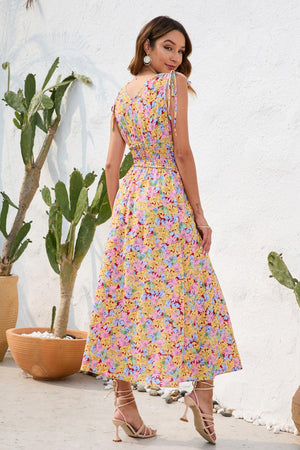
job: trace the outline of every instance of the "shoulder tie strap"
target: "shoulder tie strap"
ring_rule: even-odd
[[[112,126],[111,130],[114,131],[114,125],[116,121],[115,110],[115,102],[111,108],[112,114]]]
[[[176,71],[172,70],[169,75],[167,81],[167,108],[169,119],[172,120],[172,118],[170,112],[171,97],[174,97],[174,113],[173,128],[175,136],[177,136],[176,129],[177,106],[177,96],[176,75]]]
[[[167,81],[167,107],[169,118],[172,122],[172,118],[170,114],[170,109],[171,97],[174,97],[174,113],[173,128],[175,136],[177,136],[176,128],[177,108],[177,92],[176,75],[176,71],[172,70],[169,75]],[[186,80],[189,86],[192,82],[187,78],[186,79]]]

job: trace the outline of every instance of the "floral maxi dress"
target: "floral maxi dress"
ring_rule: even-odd
[[[114,105],[115,120],[122,136],[132,152],[134,164],[122,180],[114,202],[111,225],[101,268],[81,370],[133,382],[172,387],[183,381],[194,381],[198,379],[210,379],[219,374],[241,369],[241,364],[226,304],[209,256],[205,254],[201,245],[201,237],[195,223],[192,208],[187,198],[174,156],[170,107],[170,98],[174,95],[174,129],[176,125],[176,72],[156,74],[146,82],[136,96],[130,98],[124,86],[120,91]]]

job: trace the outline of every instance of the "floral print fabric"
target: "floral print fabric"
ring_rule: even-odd
[[[177,386],[179,382],[212,378],[216,375],[241,369],[241,364],[226,304],[209,256],[205,255],[201,246],[201,237],[196,227],[191,206],[188,201],[175,160],[173,150],[172,127],[169,105],[171,96],[176,96],[176,72],[156,74],[146,82],[136,96],[130,98],[124,86],[119,93],[114,106],[115,118],[121,134],[132,152],[134,164],[122,180],[115,199],[110,230],[102,263],[82,366],[82,370],[130,381],[163,386]]]

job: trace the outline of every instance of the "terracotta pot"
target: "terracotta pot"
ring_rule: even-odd
[[[4,357],[8,347],[6,336],[6,330],[10,328],[15,327],[17,321],[18,311],[18,292],[17,287],[18,275],[10,275],[8,276],[0,276],[0,361],[2,361]]]
[[[299,386],[292,399],[292,418],[294,422],[299,433],[300,433],[300,386]]]
[[[15,328],[7,330],[7,338],[9,347],[14,360],[21,369],[33,376],[34,379],[41,380],[56,380],[73,374],[79,371],[81,364],[87,336],[87,332],[67,329],[67,333],[76,336],[77,339],[65,340],[67,339],[58,339],[44,338],[22,335],[22,333],[30,334],[34,331],[41,331],[39,332],[49,331],[49,328]]]

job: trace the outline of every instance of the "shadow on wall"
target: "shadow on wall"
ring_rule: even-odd
[[[46,19],[42,6],[38,1],[33,9],[21,8],[19,2],[15,1],[5,14],[7,26],[5,28],[1,46],[3,59],[10,62],[12,66],[12,86],[23,84],[24,73],[31,71],[39,74],[45,72],[49,62],[60,55],[65,70],[75,70],[75,72],[85,73],[92,78],[94,85],[94,96],[96,103],[103,106],[102,114],[106,121],[110,113],[110,107],[112,103],[109,92],[116,92],[119,86],[110,73],[98,69],[95,63],[98,59],[94,56],[89,58],[88,54],[95,55],[99,49],[99,44],[97,40],[90,42],[78,30],[78,25],[74,23],[74,29],[70,31],[50,30],[35,34],[15,45],[15,36],[19,34],[17,17],[24,22],[24,30],[32,21],[45,23]],[[77,124],[80,128],[81,138],[82,152],[82,160],[80,169],[84,171],[88,170],[86,156],[88,139],[93,140],[92,135],[87,131],[86,120],[86,109],[81,89],[78,84],[73,86],[69,93],[66,110],[55,140],[59,147],[58,164],[55,164],[56,158],[50,154],[48,160],[49,168],[53,181],[57,181],[60,176],[68,176],[66,152],[66,142],[69,135],[77,131],[73,126],[71,130],[71,121],[77,108],[79,108],[80,120]],[[0,108],[0,162],[2,154],[4,132],[3,128],[3,119],[4,109]],[[1,68],[0,86],[6,86],[3,72]],[[101,115],[100,107],[97,116]],[[30,59],[25,56],[30,54]],[[112,89],[107,87],[113,85]],[[68,151],[73,153],[72,149]]]
[[[68,149],[67,142],[68,139],[72,132],[78,133],[78,128],[72,127],[73,119],[77,109],[79,110],[80,120],[76,125],[81,129],[81,149],[82,161],[81,166],[86,168],[87,135],[88,137],[86,118],[86,109],[84,101],[84,96],[80,86],[77,84],[72,86],[66,96],[65,110],[61,112],[63,119],[59,127],[54,140],[57,146],[57,153],[51,152],[48,158],[48,166],[53,184],[60,180],[68,181],[69,171],[68,164],[69,160],[68,155],[68,150],[71,154],[74,153],[74,149]],[[78,139],[78,145],[80,145],[80,140]],[[77,154],[80,153],[76,151]],[[74,166],[76,165],[74,161]]]
[[[37,324],[35,320],[33,315],[31,314],[28,299],[28,293],[24,287],[22,280],[21,281],[19,277],[18,286],[19,307],[19,311],[18,318],[22,318],[23,323],[28,324],[30,324],[30,326],[40,326],[40,324]],[[16,325],[18,328],[18,323]]]
[[[63,31],[44,26],[43,30],[40,26],[46,24],[45,8],[40,2],[36,2],[35,8],[27,11],[18,1],[12,0],[11,5],[5,15],[6,24],[1,47],[3,58],[0,62],[7,61],[11,62],[12,72],[11,83],[12,89],[23,86],[24,76],[29,72],[36,74],[37,86],[41,83],[48,67],[48,62],[61,55],[61,63],[57,73],[61,73],[60,66],[65,71],[73,70],[90,76],[93,82],[92,91],[88,94],[82,92],[79,82],[74,84],[67,93],[62,106],[62,120],[54,139],[57,153],[53,147],[49,152],[46,165],[41,173],[48,173],[54,185],[59,178],[67,182],[70,172],[70,167],[79,166],[84,171],[98,169],[99,165],[89,156],[88,149],[90,141],[93,148],[99,147],[99,142],[93,142],[93,137],[89,130],[89,97],[100,107],[93,114],[93,120],[105,125],[109,132],[110,108],[120,86],[112,74],[105,70],[97,64],[103,65],[101,58],[97,56],[105,43],[97,39],[89,40],[85,34],[81,34],[76,23],[67,31]],[[105,242],[103,236],[108,233],[100,231],[95,245],[90,250],[90,257],[94,270],[90,273],[92,280],[88,281],[89,285],[84,287],[85,300],[87,304],[87,310],[91,311]],[[29,292],[19,280],[19,295],[22,300],[21,304],[22,314],[26,321],[33,324],[34,320],[30,312]],[[6,154],[3,149],[4,139],[4,119],[7,115],[4,103],[0,101],[0,134],[0,165],[3,171],[3,160]],[[7,73],[0,68],[0,75],[0,99],[6,89]],[[0,189],[9,190],[9,186],[2,186],[3,181],[0,173]],[[13,130],[14,126],[10,117],[5,124]],[[75,150],[69,143],[74,135],[76,144]],[[27,269],[22,263],[20,274],[24,276]],[[14,154],[19,155],[19,150],[16,146],[12,149]],[[75,321],[72,308],[70,322]],[[36,32],[36,23],[41,30]],[[107,150],[102,148],[102,155]],[[20,29],[20,21],[24,28]],[[92,296],[87,293],[92,290]]]

